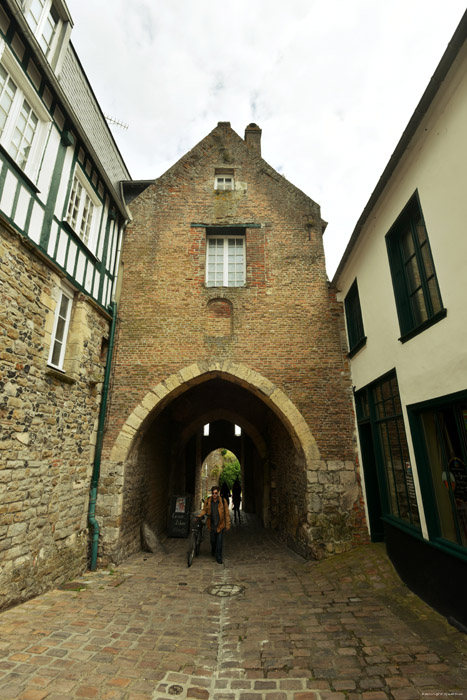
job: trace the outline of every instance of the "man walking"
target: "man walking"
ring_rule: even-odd
[[[212,486],[211,491],[212,495],[207,500],[202,510],[198,515],[198,518],[207,515],[207,526],[210,533],[211,549],[211,553],[219,564],[223,563],[222,553],[223,549],[223,540],[224,532],[230,530],[230,516],[228,504],[225,499],[221,497],[217,486]]]

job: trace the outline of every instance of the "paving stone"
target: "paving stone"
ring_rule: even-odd
[[[254,520],[245,518],[225,538],[226,564],[215,569],[207,549],[186,569],[185,540],[167,540],[167,555],[136,554],[115,569],[111,578],[105,570],[86,574],[77,582],[86,586],[78,591],[55,590],[0,614],[0,700],[56,700],[88,698],[99,700],[166,700],[170,698],[222,700],[422,700],[422,693],[451,692],[467,687],[467,655],[465,637],[411,593],[401,583],[386,556],[383,545],[370,544],[320,562],[306,562],[279,543],[271,533],[254,525]],[[242,595],[216,599],[207,590],[217,584],[242,586]],[[113,587],[110,579],[124,582]]]

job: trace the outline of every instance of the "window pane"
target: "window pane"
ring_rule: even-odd
[[[403,253],[404,260],[407,261],[410,257],[414,255],[415,251],[414,243],[413,241],[411,228],[410,227],[406,229],[401,237],[401,241]]]
[[[387,379],[381,381],[373,387],[373,397],[377,418],[377,426],[385,476],[390,512],[394,515],[418,527],[420,523],[415,490],[404,424],[401,412],[401,405],[396,376],[392,376]]]
[[[435,498],[439,526],[441,536],[453,542],[467,546],[467,489],[466,446],[467,436],[466,432],[467,404],[457,406],[453,405],[439,410],[424,411],[421,415],[425,444],[428,455],[433,490]]]
[[[37,28],[43,8],[44,8],[45,0],[33,0],[30,8],[26,16],[26,19],[34,32]]]
[[[25,166],[27,161],[34,136],[38,123],[38,119],[29,104],[24,100],[13,134],[9,150],[14,159],[21,167]]]
[[[61,318],[59,318],[57,323],[56,332],[56,340],[62,341],[64,336],[65,325],[65,319]]]
[[[51,363],[56,366],[59,366],[60,362],[60,357],[62,345],[62,343],[58,341],[55,341],[53,348],[52,356],[51,359]]]
[[[417,261],[414,255],[406,262],[406,271],[409,290],[409,294],[413,292],[420,287],[421,283],[421,279]]]
[[[415,294],[411,298],[411,303],[415,324],[419,325],[428,319],[428,314],[424,296],[423,289],[419,288]]]
[[[428,288],[431,302],[433,311],[436,314],[442,310],[442,305],[438,287],[435,277],[432,277],[428,282]]]
[[[11,108],[16,91],[16,86],[8,74],[5,68],[0,63],[0,136],[3,131],[5,124]]]

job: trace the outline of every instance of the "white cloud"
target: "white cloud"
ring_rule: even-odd
[[[114,128],[113,133],[134,179],[157,177],[215,127],[218,121],[229,121],[241,137],[248,122],[255,121],[263,128],[262,145],[263,157],[322,206],[322,215],[329,223],[325,238],[328,273],[333,274],[352,230],[464,11],[464,0],[390,0],[384,3],[371,0],[236,0],[228,4],[204,0],[112,0],[67,0],[76,25],[71,38],[104,112],[130,125],[127,132]]]

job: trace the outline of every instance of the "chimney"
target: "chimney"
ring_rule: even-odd
[[[251,123],[246,127],[245,132],[245,141],[248,147],[255,151],[261,157],[261,135],[262,131],[258,125]]]

